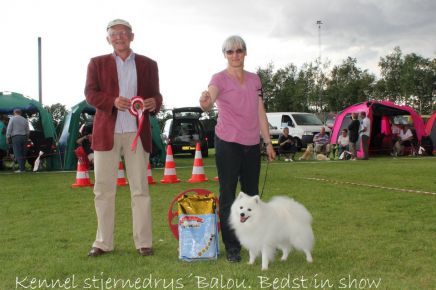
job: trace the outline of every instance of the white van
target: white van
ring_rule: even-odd
[[[270,124],[280,130],[283,130],[284,126],[289,128],[289,134],[295,138],[297,142],[297,145],[299,148],[304,147],[308,144],[313,143],[313,139],[314,135],[320,132],[321,127],[325,127],[326,132],[330,135],[331,130],[323,124],[321,120],[315,115],[311,113],[299,112],[272,112],[267,114],[268,120]]]

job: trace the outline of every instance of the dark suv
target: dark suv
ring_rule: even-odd
[[[203,125],[199,120],[203,112],[201,108],[197,107],[186,107],[182,108],[177,108],[173,109],[173,118],[166,121],[163,132],[166,143],[172,146],[173,155],[174,154],[190,153],[195,156],[196,143],[200,142],[202,157],[208,157],[208,139]]]

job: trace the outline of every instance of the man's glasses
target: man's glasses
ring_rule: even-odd
[[[116,32],[112,31],[114,32],[109,32],[109,34],[108,34],[110,38],[116,38],[118,37],[123,38],[127,37],[131,35],[131,32],[127,31],[118,31]]]
[[[233,55],[234,53],[239,54],[245,53],[244,52],[244,50],[240,48],[239,49],[233,50],[229,50],[225,51],[226,55]]]

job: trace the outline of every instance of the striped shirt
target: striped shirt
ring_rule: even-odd
[[[117,69],[118,80],[119,86],[119,95],[127,98],[132,99],[137,93],[137,76],[135,60],[135,55],[132,51],[131,54],[123,61],[120,57],[113,54],[115,58]],[[137,131],[137,124],[136,117],[130,114],[129,110],[123,111],[118,110],[117,118],[115,126],[115,133],[129,133]]]

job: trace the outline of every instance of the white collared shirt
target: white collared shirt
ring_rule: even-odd
[[[115,58],[117,70],[118,79],[119,87],[119,95],[127,98],[132,99],[137,93],[137,74],[135,60],[135,55],[133,50],[130,55],[123,61],[120,57],[113,54]],[[116,122],[115,127],[115,133],[126,133],[137,132],[137,124],[136,117],[130,114],[129,110],[123,111],[118,110]]]

